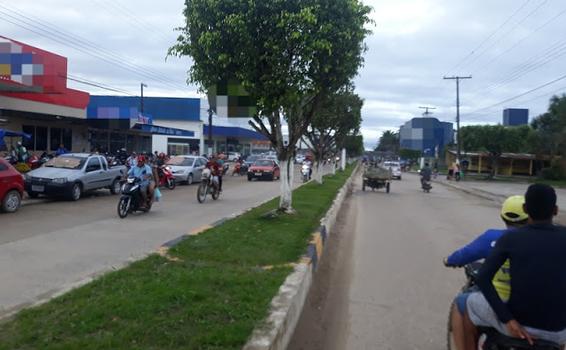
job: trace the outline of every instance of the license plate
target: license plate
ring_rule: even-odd
[[[264,174],[261,172],[256,172],[255,175],[257,176],[261,176]]]
[[[33,192],[44,192],[45,189],[44,186],[40,185],[32,185],[31,189],[32,189]]]

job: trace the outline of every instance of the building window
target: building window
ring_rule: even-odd
[[[126,147],[126,135],[118,133],[111,133],[110,136],[110,147],[109,151],[112,152],[116,152],[121,149]]]
[[[56,151],[62,143],[67,150],[72,150],[72,129],[54,128],[50,128],[50,147],[51,151]]]
[[[27,134],[31,135],[31,139],[24,138],[22,144],[30,151],[46,151],[48,147],[47,148],[48,131],[47,127],[24,125],[22,127],[22,131]]]

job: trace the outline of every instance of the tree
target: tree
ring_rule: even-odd
[[[395,153],[395,154],[399,152],[400,145],[399,140],[399,134],[390,130],[386,130],[382,135],[379,140],[378,145],[375,150],[381,152],[386,152]]]
[[[337,147],[343,144],[345,138],[349,135],[358,133],[361,125],[361,110],[363,102],[358,95],[354,94],[352,87],[347,87],[343,91],[326,97],[322,102],[322,106],[315,115],[305,134],[306,142],[314,157],[314,178],[318,183],[322,183],[322,166],[325,160],[337,153]]]
[[[419,159],[417,158],[420,158],[422,153],[420,150],[404,149],[400,149],[399,152],[400,159],[401,158],[407,160],[411,160],[415,161]]]
[[[194,62],[189,71],[189,80],[200,85],[203,91],[221,81],[233,79],[240,82],[257,104],[257,114],[251,117],[250,125],[269,139],[278,156],[281,167],[281,196],[279,208],[288,212],[292,211],[292,186],[293,166],[289,160],[294,154],[296,144],[303,135],[320,105],[321,97],[335,92],[349,83],[363,63],[364,39],[370,32],[363,27],[370,21],[368,15],[371,9],[357,0],[215,0],[185,0],[185,11],[186,25],[182,29],[177,43],[168,53],[180,56],[191,56]],[[283,142],[282,127],[286,124],[289,133],[288,143]]]
[[[537,154],[547,154],[553,157],[559,155],[566,155],[566,94],[561,96],[553,96],[550,100],[548,111],[534,119],[531,124],[534,130],[536,130],[536,135],[532,140],[535,145]]]
[[[363,135],[356,133],[352,133],[344,138],[343,142],[339,148],[342,149],[342,148],[346,149],[347,157],[358,157],[364,153],[364,146]]]
[[[502,154],[506,152],[528,152],[529,146],[527,141],[532,130],[529,126],[511,127],[507,127],[500,125],[473,125],[460,128],[462,144],[462,148],[466,151],[470,152],[479,151],[488,153],[491,165],[491,172],[490,176],[494,177],[497,172],[499,160]]]

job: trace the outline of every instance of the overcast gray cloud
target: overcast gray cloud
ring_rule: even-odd
[[[510,107],[523,107],[531,109],[531,117],[543,112],[551,95],[566,90],[566,78],[512,101],[489,108],[485,108],[528,91],[565,74],[566,38],[562,38],[566,24],[566,3],[562,0],[473,0],[366,0],[374,9],[372,17],[375,21],[372,35],[367,39],[368,51],[365,57],[365,64],[356,80],[357,91],[365,100],[362,129],[367,147],[374,146],[381,132],[388,129],[395,129],[409,119],[420,114],[419,106],[427,105],[436,107],[435,116],[442,120],[453,121],[455,114],[455,82],[442,80],[443,75],[473,75],[473,79],[461,82],[462,123],[495,123],[501,121],[501,110]],[[173,44],[177,35],[173,29],[183,23],[182,11],[184,2],[180,0],[151,1],[147,0],[85,0],[81,1],[59,0],[0,0],[0,34],[68,57],[70,74],[138,95],[140,81],[148,83],[147,94],[158,96],[199,96],[194,86],[186,86],[186,72],[191,64],[189,59],[165,58],[168,47]],[[94,93],[111,93],[87,85],[71,82],[71,86]]]

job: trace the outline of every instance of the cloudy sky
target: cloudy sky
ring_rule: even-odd
[[[461,82],[461,111],[463,124],[500,122],[503,108],[530,108],[532,118],[545,110],[550,96],[566,91],[565,65],[566,45],[566,3],[562,0],[365,0],[373,9],[373,33],[367,40],[368,51],[365,56],[365,64],[356,80],[357,93],[365,100],[363,112],[363,131],[366,147],[374,147],[383,130],[397,128],[406,121],[421,114],[420,106],[435,106],[434,116],[444,121],[455,121],[455,81],[443,80],[443,76],[472,75],[472,79]],[[186,72],[191,63],[189,59],[165,58],[167,49],[175,42],[176,34],[173,29],[183,24],[182,12],[184,0],[151,0],[0,0],[0,35],[51,51],[67,57],[70,77],[120,91],[115,92],[71,81],[68,86],[99,94],[139,94],[139,85],[143,80],[147,85],[145,95],[199,97],[195,87],[185,85]]]

